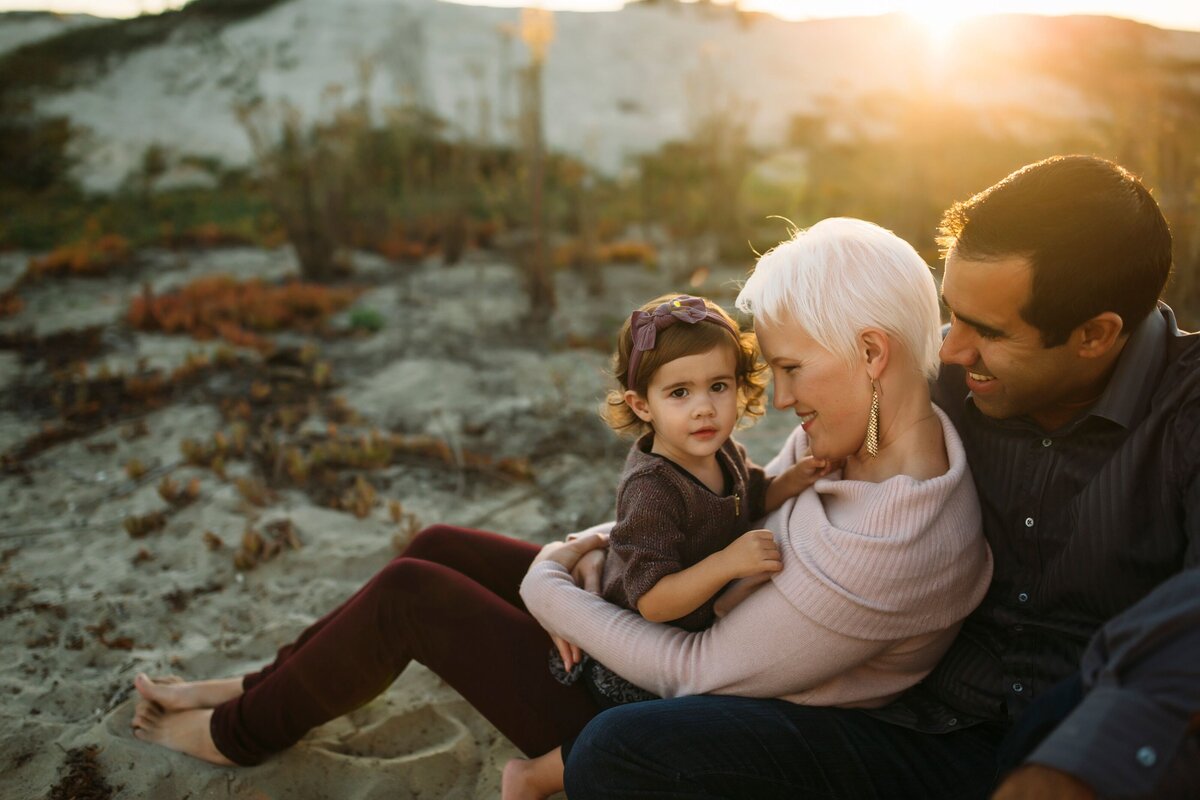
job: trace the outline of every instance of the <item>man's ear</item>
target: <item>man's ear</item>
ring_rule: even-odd
[[[868,328],[859,333],[859,351],[871,380],[877,380],[884,371],[887,365],[890,353],[890,341],[886,333],[878,329]]]
[[[1108,354],[1124,332],[1123,320],[1117,313],[1109,311],[1097,315],[1084,322],[1073,331],[1072,337],[1078,356],[1085,358],[1097,358]]]
[[[652,416],[646,399],[633,390],[626,390],[623,395],[624,401],[638,418],[647,423],[652,423]]]

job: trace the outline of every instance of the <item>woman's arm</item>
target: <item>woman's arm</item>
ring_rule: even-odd
[[[729,612],[770,579],[770,574],[763,574],[742,579],[732,583],[721,595],[714,604],[714,613],[718,618],[726,616]]]
[[[529,611],[549,631],[578,642],[589,654],[635,684],[666,697],[710,693],[774,698],[798,693],[824,683],[888,648],[889,642],[851,639],[821,627],[795,609],[773,586],[761,588],[706,631],[692,632],[645,620],[575,586],[567,569],[553,561],[534,564],[521,586],[521,595]]]

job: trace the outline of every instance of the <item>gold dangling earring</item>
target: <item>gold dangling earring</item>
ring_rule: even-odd
[[[879,450],[879,396],[876,382],[872,380],[872,402],[869,414],[866,437],[866,448],[868,453],[871,458],[877,457]]]

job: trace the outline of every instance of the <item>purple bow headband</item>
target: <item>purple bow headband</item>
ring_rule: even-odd
[[[686,295],[680,295],[669,301],[662,303],[651,312],[636,310],[631,315],[631,328],[633,339],[627,374],[627,386],[632,389],[642,353],[654,349],[658,332],[665,329],[678,322],[693,324],[708,320],[718,324],[725,328],[737,339],[738,335],[728,321],[718,314],[708,309],[703,299]]]

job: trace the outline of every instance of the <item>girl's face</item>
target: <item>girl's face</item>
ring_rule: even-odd
[[[792,409],[799,418],[808,436],[811,454],[817,458],[840,459],[858,453],[864,444],[873,388],[864,368],[851,369],[840,359],[821,346],[798,324],[792,321],[781,323],[758,320],[755,327],[764,358],[773,372],[773,405],[779,409]]]
[[[653,426],[655,435],[654,451],[685,467],[708,462],[727,440],[737,422],[738,406],[735,355],[731,346],[720,345],[704,353],[681,357],[663,365],[652,375],[645,398],[630,390],[625,393],[625,400],[638,417]]]

